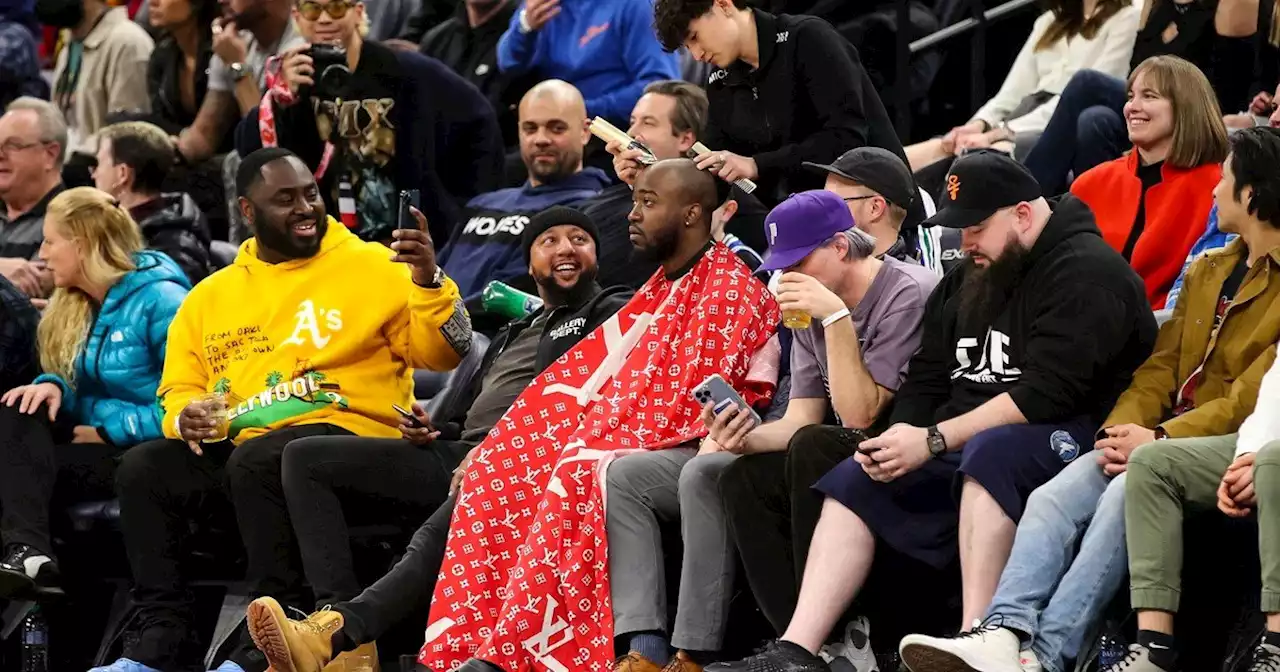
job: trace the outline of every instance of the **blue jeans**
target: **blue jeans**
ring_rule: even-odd
[[[1080,652],[1086,634],[1122,586],[1127,570],[1125,534],[1124,477],[1108,478],[1092,455],[1083,455],[1032,494],[1017,529],[1014,545],[988,612],[988,622],[1025,633],[1032,638],[1031,647],[1047,672],[1063,672],[1066,660],[1074,659]],[[1072,551],[1083,534],[1079,552],[1072,558]]]
[[[1023,160],[1024,164],[1037,179],[1047,196],[1065,192],[1068,173],[1073,172],[1077,177],[1090,168],[1120,156],[1129,145],[1123,111],[1127,96],[1126,81],[1092,70],[1080,70],[1069,80],[1045,129],[1036,144]]]

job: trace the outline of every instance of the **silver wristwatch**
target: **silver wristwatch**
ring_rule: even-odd
[[[438,266],[430,282],[421,285],[422,287],[432,289],[437,289],[441,288],[446,278],[443,268]]]
[[[229,64],[229,68],[232,73],[232,77],[234,81],[239,81],[245,78],[250,72],[242,61]]]

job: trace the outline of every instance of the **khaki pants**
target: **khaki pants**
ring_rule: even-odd
[[[1233,435],[1161,441],[1141,447],[1130,457],[1126,487],[1126,523],[1131,583],[1131,604],[1134,609],[1176,612],[1179,606],[1183,557],[1183,528],[1184,510],[1216,510],[1218,487],[1227,468],[1233,462],[1237,436]],[[1262,582],[1261,609],[1267,613],[1280,613],[1280,440],[1264,446],[1257,456],[1254,471]]]

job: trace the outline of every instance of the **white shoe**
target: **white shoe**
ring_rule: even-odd
[[[1019,657],[1023,672],[1042,672],[1042,667],[1034,651],[1027,649],[1020,652]]]
[[[832,672],[880,672],[869,639],[869,622],[867,618],[860,616],[851,621],[845,628],[843,636],[839,642],[824,647],[820,655],[828,662]]]
[[[1020,661],[1020,643],[1016,634],[1007,629],[990,626],[950,638],[941,638],[918,635],[910,635],[904,638],[900,645],[900,654],[904,665],[912,672],[1022,672],[1026,669],[1039,669],[1039,662],[1035,663],[1036,668],[1024,668]]]

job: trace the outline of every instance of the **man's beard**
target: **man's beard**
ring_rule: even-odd
[[[998,260],[992,260],[986,268],[977,266],[970,257],[964,260],[964,279],[959,292],[960,308],[966,322],[989,326],[1004,308],[1007,301],[1020,282],[1024,269],[1029,249],[1012,236],[1007,243]]]
[[[531,177],[535,177],[543,183],[553,183],[558,182],[574,174],[581,159],[565,153],[558,153],[554,162],[550,164],[535,162],[532,157],[526,157],[525,162]]]
[[[656,263],[662,263],[673,256],[679,244],[677,228],[666,228],[655,234],[644,234],[640,240],[641,244],[634,247],[634,258],[638,261]]]
[[[265,220],[259,210],[255,217],[254,232],[260,246],[277,253],[288,259],[300,259],[313,257],[319,250],[328,225],[326,216],[317,215],[315,237],[308,239],[299,239],[291,234],[292,221],[286,221],[282,226]]]
[[[590,291],[598,273],[598,268],[593,266],[589,268],[585,267],[581,270],[574,285],[567,287],[558,284],[553,275],[539,276],[533,276],[535,282],[543,291],[549,304],[553,306],[574,306],[579,304],[581,299]]]

